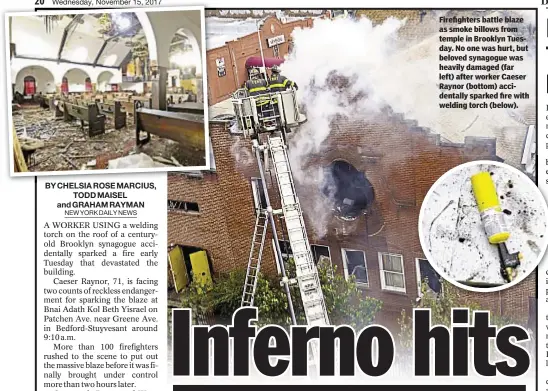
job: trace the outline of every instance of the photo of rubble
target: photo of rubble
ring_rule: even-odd
[[[517,110],[441,109],[438,104],[440,14],[449,17],[501,15],[518,15],[525,20],[515,32],[533,47],[521,65],[532,76],[536,71],[536,34],[535,11],[413,10],[206,10],[207,65],[212,168],[195,174],[170,173],[168,177],[168,293],[170,308],[193,307],[197,322],[204,324],[231,323],[230,315],[241,306],[258,306],[261,324],[348,324],[358,328],[375,323],[389,328],[405,352],[410,346],[410,315],[414,307],[438,307],[436,322],[447,324],[451,318],[446,309],[456,306],[490,310],[493,321],[518,323],[534,331],[536,306],[534,273],[510,289],[494,293],[475,293],[454,286],[440,276],[425,257],[417,230],[421,206],[432,185],[446,172],[463,163],[479,160],[507,163],[535,181],[536,91],[534,76],[527,86],[530,96]]]
[[[461,165],[448,172],[434,184],[423,202],[419,219],[421,243],[433,267],[446,279],[462,288],[480,291],[493,291],[510,288],[533,272],[541,260],[545,250],[548,209],[544,198],[532,180],[521,172],[501,163],[477,161]]]
[[[207,117],[204,110],[207,101],[203,88],[205,74],[204,11],[201,7],[172,9],[72,14],[68,12],[47,14],[21,13],[7,16],[10,49],[11,89],[8,93],[12,105],[10,131],[13,138],[14,172],[22,174],[68,171],[154,169],[165,171],[208,168]]]

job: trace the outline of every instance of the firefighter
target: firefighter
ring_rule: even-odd
[[[271,69],[271,75],[269,79],[269,86],[270,92],[275,93],[285,91],[291,88],[298,89],[297,85],[286,77],[282,75],[280,70],[278,66],[274,65]],[[272,97],[271,101],[272,105],[275,115],[279,115],[278,99],[276,97]]]
[[[245,88],[247,91],[249,96],[254,97],[264,94],[268,94],[268,84],[266,80],[262,78],[258,69],[255,68],[250,70],[250,80],[245,82]],[[269,104],[269,97],[256,97],[256,103],[257,107],[261,107]]]
[[[284,91],[288,89],[293,88],[298,89],[296,83],[290,80],[281,74],[281,72],[278,66],[274,65],[271,70],[272,74],[269,80],[269,85],[270,91],[274,93]]]

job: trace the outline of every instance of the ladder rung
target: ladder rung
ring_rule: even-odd
[[[322,305],[322,300],[320,299],[314,299],[312,300],[303,300],[303,305],[306,307],[311,307],[315,306]]]
[[[288,229],[288,232],[299,231],[303,231],[303,227],[301,226],[297,227],[296,227]]]

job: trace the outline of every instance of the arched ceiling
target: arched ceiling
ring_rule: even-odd
[[[134,13],[122,13],[104,14],[91,14],[44,16],[14,16],[12,22],[12,41],[16,46],[16,57],[22,57],[51,60],[58,60],[91,65],[109,66],[118,68],[129,55],[132,47],[137,47],[136,51],[146,51],[147,41],[139,21]]]

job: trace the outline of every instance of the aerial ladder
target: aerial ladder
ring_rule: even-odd
[[[329,325],[329,319],[318,273],[311,250],[300,204],[295,187],[288,154],[287,135],[307,119],[299,113],[295,91],[291,90],[249,97],[245,88],[234,92],[232,101],[238,125],[245,137],[252,139],[252,147],[258,164],[264,197],[265,208],[258,208],[241,301],[241,306],[253,306],[265,244],[269,224],[272,233],[276,258],[282,278],[281,285],[284,287],[288,302],[288,308],[292,323],[297,324],[290,288],[291,284],[298,284],[307,325],[314,326]],[[285,267],[277,232],[275,219],[277,215],[283,218],[296,269],[296,278],[290,278]],[[270,202],[265,173],[271,165],[274,173],[281,202],[281,210],[274,210]],[[319,357],[317,344],[311,342],[311,356],[315,361]],[[257,107],[256,99],[268,100],[270,104]]]

